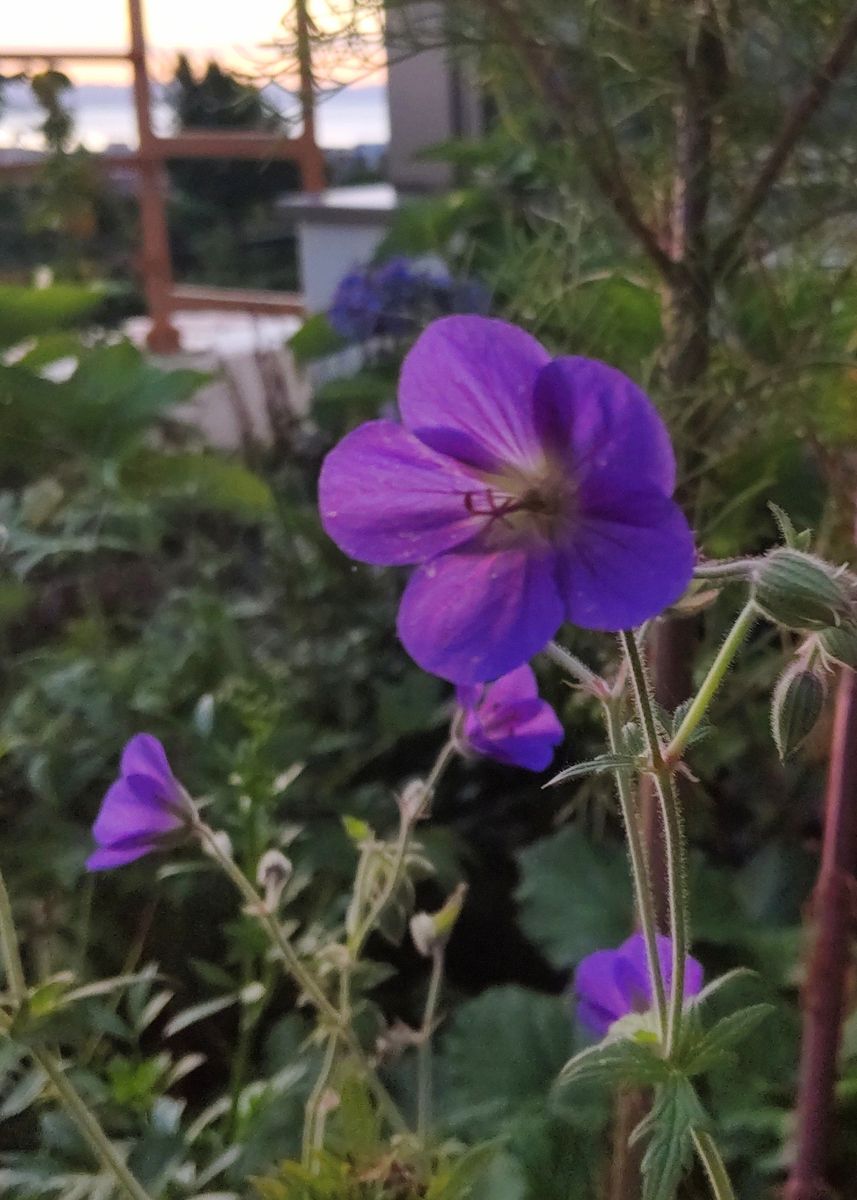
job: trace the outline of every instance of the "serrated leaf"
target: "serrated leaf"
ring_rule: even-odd
[[[682,1065],[688,1075],[699,1074],[720,1063],[724,1057],[729,1056],[735,1046],[748,1036],[756,1026],[774,1011],[774,1005],[762,1003],[743,1008],[720,1019],[708,1030],[685,1047],[682,1052]]]
[[[616,1084],[634,1084],[651,1086],[669,1079],[672,1069],[659,1053],[657,1047],[651,1043],[626,1039],[603,1042],[582,1051],[569,1060],[558,1075],[557,1086],[563,1086],[573,1082],[594,1081]]]
[[[570,825],[556,834],[533,844],[519,854],[521,877],[516,893],[522,929],[539,946],[554,967],[565,968],[597,949],[622,942],[627,935],[632,902],[626,857],[618,846],[592,843],[579,828]]]
[[[794,548],[799,548],[797,531],[791,519],[782,507],[771,501],[768,501],[768,506],[786,546]]]
[[[544,784],[545,788],[555,786],[563,782],[584,777],[593,774],[602,774],[622,769],[629,770],[634,768],[636,760],[631,754],[604,754],[593,759],[573,765],[561,771]]]
[[[632,1134],[632,1143],[644,1137],[650,1139],[641,1166],[643,1177],[642,1200],[672,1200],[693,1152],[693,1131],[707,1128],[710,1122],[691,1084],[682,1076],[674,1076],[669,1082],[658,1087],[652,1109]]]

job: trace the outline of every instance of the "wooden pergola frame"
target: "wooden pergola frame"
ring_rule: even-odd
[[[137,169],[142,251],[140,258],[141,276],[151,324],[147,339],[150,349],[161,354],[179,350],[179,336],[172,317],[177,309],[239,310],[257,313],[302,314],[303,298],[298,294],[175,285],[169,244],[166,204],[167,191],[166,162],[171,159],[192,158],[296,161],[305,192],[320,192],[324,186],[324,162],[315,138],[313,77],[306,0],[296,0],[295,9],[302,119],[301,136],[292,139],[278,134],[252,131],[189,130],[173,136],[158,137],[152,129],[150,80],[148,70],[143,0],[127,0],[131,44],[126,51],[44,49],[0,52],[0,60],[15,62],[130,61],[133,71],[133,95],[139,142],[138,151],[120,158],[105,156],[107,163],[121,162]]]

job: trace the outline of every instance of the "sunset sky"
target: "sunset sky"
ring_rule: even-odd
[[[259,49],[275,37],[288,5],[288,0],[238,0],[234,3],[212,0],[143,0],[154,75],[162,63],[173,63],[176,50],[188,51],[193,57],[215,57],[245,71],[255,63],[271,63],[274,56]],[[2,50],[61,47],[79,49],[110,49],[126,47],[128,36],[125,0],[33,0],[31,4],[3,3]],[[83,64],[65,70],[78,81],[126,82],[127,70],[122,66]],[[321,17],[325,0],[317,0]]]

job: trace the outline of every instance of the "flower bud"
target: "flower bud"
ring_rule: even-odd
[[[818,634],[818,644],[825,658],[834,660],[843,665],[857,670],[857,622],[852,621],[844,623],[838,627],[824,630]]]
[[[466,884],[459,884],[440,910],[433,914],[418,912],[411,918],[410,925],[411,937],[418,952],[425,957],[430,957],[437,951],[445,947],[451,935],[462,909],[467,890]]]
[[[422,779],[416,778],[407,783],[397,798],[402,817],[409,824],[420,819],[424,815],[429,797],[426,782]]]
[[[795,549],[782,547],[772,551],[760,561],[755,573],[753,597],[760,610],[774,623],[792,630],[822,630],[839,625],[853,613],[854,605],[844,573],[815,557]]]
[[[798,659],[789,665],[778,680],[773,693],[771,715],[772,732],[781,760],[785,760],[801,747],[814,728],[821,713],[827,691],[826,679],[823,671],[807,665],[804,660]]]
[[[259,861],[257,872],[257,884],[264,894],[266,906],[272,911],[278,907],[283,891],[293,872],[292,864],[278,849],[272,848],[265,852]]]

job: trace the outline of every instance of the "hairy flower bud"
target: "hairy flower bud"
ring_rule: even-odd
[[[755,572],[753,598],[763,614],[776,624],[792,630],[822,630],[838,626],[854,613],[854,604],[844,572],[809,554],[785,546],[772,551],[760,561]]]
[[[801,657],[788,666],[776,684],[772,697],[771,722],[773,735],[781,760],[785,760],[799,749],[810,735],[820,716],[827,692],[826,678],[823,671],[811,666]]]
[[[418,952],[425,957],[430,957],[437,951],[445,947],[451,935],[462,909],[467,890],[466,884],[459,884],[440,910],[433,914],[418,912],[411,918],[410,925],[411,937]]]
[[[857,670],[857,622],[851,621],[834,628],[826,629],[818,634],[818,644],[825,658],[829,659],[851,668]]]

